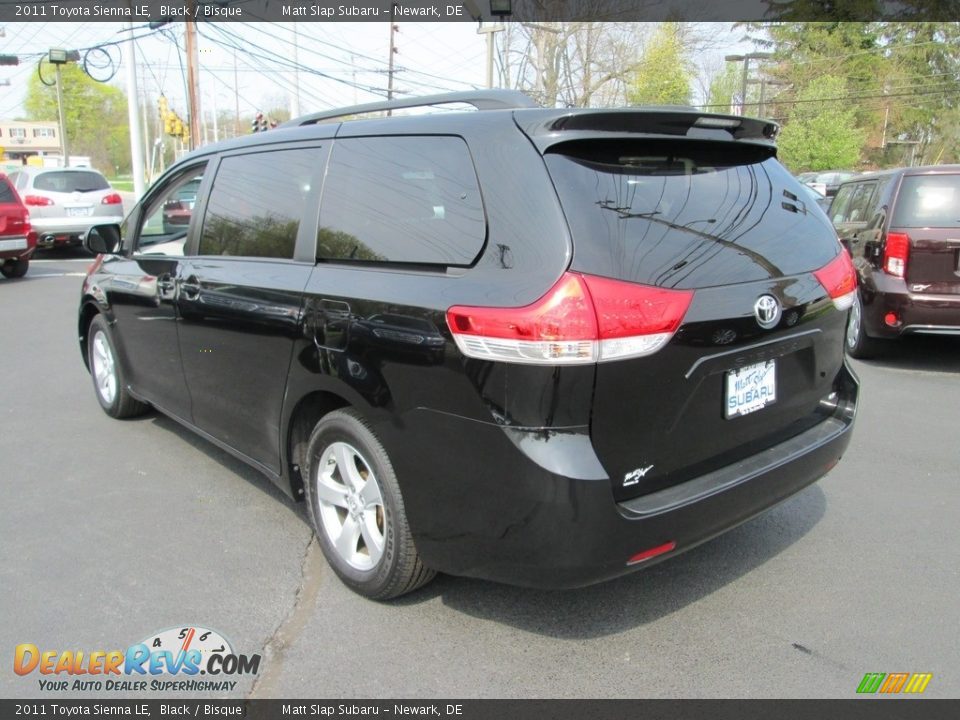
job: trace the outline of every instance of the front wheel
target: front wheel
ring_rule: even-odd
[[[22,278],[27,272],[29,264],[29,259],[22,258],[0,263],[0,272],[4,277],[12,279],[17,278]]]
[[[97,315],[91,323],[88,332],[88,363],[98,401],[107,414],[118,419],[141,415],[149,410],[149,406],[133,398],[126,388],[121,368],[118,363],[109,325],[102,315]]]
[[[400,489],[390,460],[382,444],[362,417],[351,408],[330,412],[316,426],[309,440],[306,453],[306,498],[313,523],[322,550],[329,564],[345,584],[358,593],[372,599],[388,599],[411,592],[430,581],[436,573],[424,566],[416,550],[406,517]]]
[[[879,341],[867,335],[864,326],[862,298],[858,292],[849,312],[845,338],[845,344],[848,354],[852,357],[859,359],[869,358],[876,354]]]

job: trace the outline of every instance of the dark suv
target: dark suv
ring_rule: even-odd
[[[960,335],[960,165],[945,165],[896,169],[860,177],[839,187],[829,212],[842,243],[850,249],[859,278],[860,292],[850,314],[847,337],[848,352],[855,357],[869,357],[877,352],[879,339],[893,339],[908,334]]]
[[[573,587],[611,578],[688,549],[771,507],[822,476],[837,462],[850,440],[859,384],[845,364],[842,339],[856,284],[852,266],[827,219],[775,158],[775,124],[672,108],[597,110],[541,109],[518,93],[495,91],[374,104],[300,118],[276,130],[202,148],[169,169],[120,227],[100,225],[88,234],[87,247],[102,254],[82,286],[79,343],[104,410],[115,418],[136,415],[152,405],[263,472],[295,499],[305,499],[326,558],[345,583],[369,597],[394,597],[424,584],[437,571],[539,587]],[[341,116],[452,102],[473,103],[479,111],[340,121]],[[164,208],[193,182],[197,189],[188,224],[172,233]]]

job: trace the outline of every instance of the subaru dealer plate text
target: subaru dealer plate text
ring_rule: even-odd
[[[745,415],[763,408],[776,401],[776,360],[771,360],[730,371],[726,374],[725,418],[730,418]]]

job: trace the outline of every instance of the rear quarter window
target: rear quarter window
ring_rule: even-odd
[[[321,203],[317,250],[320,260],[450,265],[471,265],[485,242],[486,225],[476,173],[466,143],[458,137],[399,137],[349,138],[337,140],[332,151]]]
[[[892,219],[892,225],[898,227],[931,227],[954,228],[960,227],[960,174],[924,175],[905,176],[900,186]]]
[[[599,140],[577,141],[556,146],[545,156],[574,240],[574,270],[656,286],[691,289],[793,275],[821,268],[839,252],[835,232],[822,214],[804,196],[798,182],[772,156],[773,148],[742,143],[656,140]]]

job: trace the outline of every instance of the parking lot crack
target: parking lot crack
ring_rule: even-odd
[[[266,661],[264,670],[257,678],[248,695],[248,699],[266,698],[274,696],[278,681],[283,676],[286,651],[301,635],[308,621],[318,596],[325,564],[316,538],[313,534],[310,541],[307,545],[301,563],[301,580],[295,596],[292,608],[277,627],[264,645],[263,654]]]

